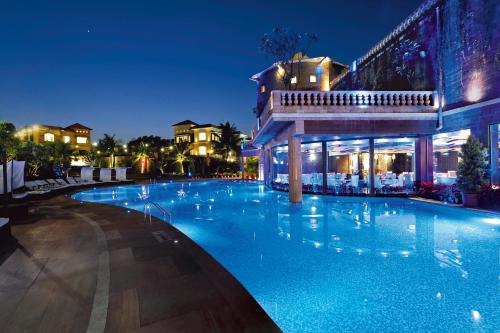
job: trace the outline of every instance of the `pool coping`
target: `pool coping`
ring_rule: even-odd
[[[144,223],[143,213],[121,207],[98,203],[86,202],[73,208],[79,201],[72,198],[73,194],[88,190],[90,188],[76,188],[63,194],[33,202],[33,205],[49,206],[54,203],[61,205],[64,211],[77,216],[83,214],[96,223],[91,227],[107,234],[111,232],[126,234],[131,234],[124,229],[124,221],[115,221],[127,218],[127,226],[140,229],[135,236],[158,241],[152,235],[152,230],[163,231],[166,239],[165,243],[154,244],[147,254],[154,257],[173,256],[181,256],[176,259],[181,266],[198,267],[200,280],[204,286],[211,286],[216,299],[222,299],[225,306],[221,309],[213,308],[205,304],[187,304],[182,297],[182,306],[203,308],[202,315],[193,315],[191,311],[188,315],[189,319],[168,318],[151,323],[147,322],[144,327],[134,327],[140,331],[144,329],[148,331],[162,331],[170,326],[172,319],[179,329],[185,331],[198,331],[192,328],[193,325],[197,327],[212,330],[231,332],[235,331],[248,332],[280,332],[281,330],[237,279],[206,251],[187,236],[173,226],[168,224],[153,216],[150,223]],[[105,239],[105,244],[109,253],[108,270],[111,266],[110,281],[112,290],[114,284],[130,284],[130,281],[121,281],[125,278],[114,273],[115,265],[113,251],[121,251],[120,247],[129,248],[133,247],[124,240],[116,239]],[[116,301],[110,300],[107,317],[108,322],[102,322],[102,318],[97,317],[98,327],[106,327],[106,331],[110,331],[110,327],[116,327],[116,323],[112,321]],[[186,295],[188,299],[197,299],[192,295],[208,293],[203,286],[192,285],[177,292]],[[156,280],[154,285],[160,289],[168,288],[169,281],[163,281]],[[149,269],[167,270],[170,268],[156,264],[154,268]],[[27,228],[37,228],[37,222],[33,225],[21,225],[18,227]],[[107,218],[96,216],[96,212],[106,212]],[[128,274],[138,274],[132,270],[137,268],[129,265]],[[202,322],[193,322],[193,316],[201,316]],[[96,270],[96,292],[99,284],[99,276]],[[110,184],[103,187],[127,186],[118,184]],[[94,299],[95,304],[97,298],[102,299],[102,295],[95,294]],[[134,238],[129,240],[133,243],[141,241]],[[96,230],[96,239],[102,238]],[[105,296],[112,297],[110,289]],[[102,265],[97,263],[99,257],[95,257],[97,267]],[[92,316],[88,313],[89,323]],[[147,297],[140,302],[147,302]],[[98,300],[97,305],[103,306]],[[84,220],[81,215],[79,220]],[[171,305],[175,309],[175,304]]]

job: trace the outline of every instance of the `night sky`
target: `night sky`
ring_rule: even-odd
[[[17,127],[33,123],[65,126],[77,121],[94,129],[93,141],[107,132],[125,140],[142,135],[171,136],[171,124],[187,119],[202,123],[218,123],[228,120],[247,133],[256,121],[251,111],[255,104],[256,85],[248,77],[270,65],[271,60],[259,51],[260,37],[276,26],[287,27],[295,31],[316,33],[320,39],[309,52],[310,56],[328,56],[337,61],[348,64],[365,52],[388,33],[420,4],[422,0],[324,1],[134,1],[40,1],[0,0],[0,119],[14,122]]]

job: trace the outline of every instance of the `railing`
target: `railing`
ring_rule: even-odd
[[[388,106],[392,107],[405,106],[413,106],[430,107],[434,105],[435,95],[434,91],[331,91],[327,92],[315,91],[272,91],[272,98],[271,110],[277,105],[285,107],[290,106],[370,106],[379,107]]]
[[[170,212],[166,209],[156,202],[152,201],[147,194],[143,194],[139,193],[138,194],[139,199],[145,202],[144,207],[144,219],[146,220],[148,215],[149,217],[149,223],[151,223],[152,217],[151,210],[151,206],[153,206],[157,208],[163,215],[163,220],[167,222],[167,217],[170,224],[172,221],[172,216]]]

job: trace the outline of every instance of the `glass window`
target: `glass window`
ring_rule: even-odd
[[[294,75],[291,79],[291,84],[296,84],[297,82],[297,77],[295,76]]]
[[[360,193],[368,191],[369,171],[369,140],[355,140],[335,141],[327,143],[327,183],[328,187],[327,192],[336,194],[347,193]]]
[[[207,137],[206,133],[204,132],[200,132],[198,135],[198,140],[201,141],[206,141]]]
[[[310,83],[315,83],[317,82],[317,78],[316,75],[312,74],[309,76],[309,79]]]
[[[63,139],[64,143],[70,143],[71,141],[70,136],[64,136]]]
[[[276,189],[284,190],[288,189],[289,182],[288,153],[288,146],[280,146],[272,148],[272,167],[271,171],[272,175],[272,187]]]
[[[433,162],[434,166],[433,173],[435,183],[442,183],[448,185],[450,185],[456,182],[456,172],[459,160],[460,160],[459,155],[462,146],[466,141],[470,134],[470,130],[468,129],[458,131],[445,133],[440,133],[433,136],[433,156],[434,154]]]
[[[260,93],[265,93],[266,92],[266,88],[265,85],[262,85],[260,91],[262,92]]]
[[[45,133],[44,136],[44,141],[49,142],[53,142],[55,141],[55,137],[54,134],[50,133]]]
[[[382,138],[374,140],[374,185],[376,192],[412,192],[414,183],[415,145],[415,140],[411,138],[402,137],[404,138]]]
[[[77,137],[76,140],[77,144],[86,144],[87,142],[87,137]]]
[[[206,155],[207,151],[207,147],[205,146],[199,146],[198,151],[199,155]]]
[[[500,124],[495,124],[490,126],[490,159],[491,167],[490,165],[491,180],[492,184],[499,185],[500,183]]]
[[[302,185],[305,192],[322,192],[323,176],[322,149],[322,145],[319,141],[319,143],[309,143],[301,145],[302,165]]]

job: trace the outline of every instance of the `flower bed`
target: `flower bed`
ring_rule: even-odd
[[[448,185],[441,183],[436,184],[432,182],[422,182],[419,187],[416,194],[421,197],[435,200],[458,204],[462,203],[462,199],[460,191],[458,189],[456,184]]]

